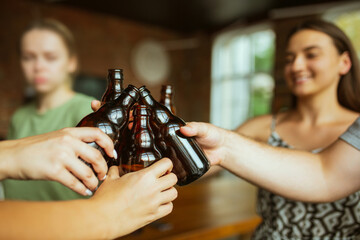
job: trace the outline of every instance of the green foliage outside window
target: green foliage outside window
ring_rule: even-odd
[[[344,13],[338,16],[334,21],[334,23],[344,31],[351,40],[355,48],[358,55],[359,57],[360,55],[360,10],[356,10],[358,11],[355,11]]]
[[[273,68],[275,47],[274,40],[274,36],[272,31],[266,31],[264,32],[259,32],[252,35],[252,38],[254,46],[254,69],[255,74],[252,80],[251,108],[251,117],[266,114],[271,111],[271,103],[273,94],[274,80],[270,77]]]

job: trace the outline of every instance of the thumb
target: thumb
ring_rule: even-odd
[[[93,100],[91,103],[91,107],[93,111],[97,111],[100,107],[101,106],[101,102],[97,100]]]
[[[172,161],[168,158],[163,158],[153,164],[147,168],[146,169],[145,171],[149,171],[154,173],[157,177],[160,177],[169,172],[171,172],[173,165]]]
[[[208,136],[209,127],[208,126],[206,123],[196,122],[190,122],[188,123],[180,129],[181,133],[188,137],[195,137],[202,138]]]
[[[119,172],[119,167],[117,166],[114,166],[110,167],[110,168],[107,175],[107,179],[116,179],[120,177]]]

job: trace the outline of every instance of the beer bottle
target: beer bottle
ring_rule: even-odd
[[[133,111],[134,117],[133,126],[130,132],[130,143],[122,151],[123,153],[121,165],[122,168],[125,173],[130,172],[137,171],[144,168],[149,166],[161,158],[161,154],[157,148],[155,144],[155,137],[153,133],[150,125],[150,121],[151,113],[146,105],[137,105]]]
[[[123,129],[123,128],[127,126],[129,112],[132,106],[136,103],[139,98],[139,93],[137,88],[131,85],[129,85],[120,95],[120,96],[113,101],[107,102],[96,111],[86,116],[78,123],[77,127],[98,127],[112,139],[115,145],[117,140]],[[90,143],[90,145],[100,150],[107,161],[109,167],[113,165],[113,162],[108,159],[102,149],[94,142]]]
[[[173,98],[174,98],[174,88],[170,85],[162,85],[161,92],[161,97],[159,102],[168,108],[172,114],[176,115],[176,111]]]
[[[103,95],[101,99],[101,105],[105,104],[106,102],[113,101],[118,97],[119,97],[121,93],[123,90],[123,70],[121,69],[109,69],[107,78],[108,84],[107,88]]]
[[[180,133],[180,127],[185,125],[185,122],[180,118],[174,115],[163,105],[159,103],[151,96],[150,91],[144,86],[139,89],[141,101],[151,109],[152,113],[152,126],[154,126],[154,131],[158,131],[161,143],[158,145],[163,156],[170,158],[173,162],[173,172],[178,176],[178,185],[185,185],[194,181],[206,173],[210,166],[210,164],[201,148],[195,140],[194,138],[186,137]]]
[[[129,129],[129,123],[127,123],[122,132],[118,139],[115,142],[114,149],[117,153],[117,159],[114,159],[113,161],[113,165],[120,166],[123,161],[123,159],[126,159],[125,148],[127,148],[128,144],[132,142],[130,135],[131,137],[131,129]]]

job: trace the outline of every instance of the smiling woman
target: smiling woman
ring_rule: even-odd
[[[333,23],[316,20],[311,20],[300,24],[291,31],[287,41],[284,74],[288,86],[291,92],[296,98],[296,104],[293,109],[273,115],[266,115],[252,119],[239,127],[237,131],[250,137],[265,142],[273,146],[306,150],[312,152],[318,152],[330,145],[351,125],[359,115],[360,109],[360,100],[354,96],[360,96],[359,64],[354,50],[347,36],[337,27]],[[257,229],[253,239],[317,239],[325,237],[331,239],[350,239],[359,238],[359,227],[360,191],[340,200],[332,203],[317,204],[294,201],[263,189],[259,188],[257,210],[263,221]]]
[[[45,133],[67,127],[73,127],[86,115],[92,111],[90,105],[93,98],[74,92],[71,88],[74,75],[77,69],[77,58],[74,38],[68,28],[56,20],[48,19],[33,22],[26,28],[21,37],[19,49],[21,65],[27,84],[33,88],[36,94],[35,100],[27,104],[16,111],[12,118],[8,136],[9,139],[16,139]],[[64,200],[78,198],[81,196],[58,183],[47,181],[28,181],[6,180],[3,182],[5,197],[7,199],[32,200]]]

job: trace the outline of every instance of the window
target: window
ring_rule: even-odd
[[[234,129],[248,118],[267,113],[270,111],[274,82],[271,73],[273,68],[274,50],[274,43],[275,37],[273,31],[265,26],[257,26],[249,29],[222,34],[222,35],[216,38],[213,48],[212,61],[211,105],[210,121],[215,125],[229,129]]]

